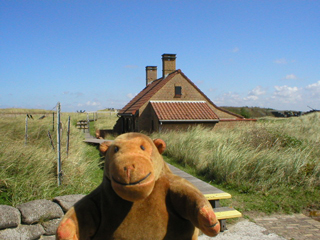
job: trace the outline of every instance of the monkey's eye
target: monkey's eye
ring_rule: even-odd
[[[142,144],[140,147],[144,152],[145,148]]]
[[[119,147],[117,146],[115,146],[114,149],[114,153],[117,153],[119,151]]]

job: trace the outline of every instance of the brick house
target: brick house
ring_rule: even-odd
[[[244,119],[243,117],[225,110],[218,107],[190,80],[180,69],[176,70],[176,54],[162,54],[162,78],[157,78],[157,66],[146,66],[146,87],[138,94],[126,105],[118,112],[119,119],[114,127],[114,131],[119,133],[130,132],[136,132],[143,131],[148,132],[179,129],[186,129],[190,126],[200,124],[213,128],[218,123],[229,121],[240,121]]]

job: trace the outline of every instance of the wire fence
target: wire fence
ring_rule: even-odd
[[[62,181],[63,173],[61,162],[61,154],[62,150],[61,141],[62,135],[66,133],[66,157],[68,158],[69,154],[70,144],[71,118],[70,114],[68,117],[67,123],[62,124],[61,117],[62,113],[61,112],[61,105],[59,101],[52,109],[44,113],[40,113],[40,118],[38,113],[31,114],[29,113],[26,114],[25,125],[25,145],[27,145],[29,141],[28,130],[28,126],[30,123],[30,121],[37,120],[41,120],[45,118],[52,118],[51,125],[52,126],[48,126],[48,130],[46,131],[48,139],[48,143],[51,147],[53,151],[56,151],[57,161],[57,183],[59,187]],[[99,117],[99,119],[108,118],[111,116],[116,116],[118,112],[115,110],[108,111],[99,111],[89,112],[81,111],[73,115],[76,119],[78,129],[79,128],[90,133],[90,121],[97,121]],[[54,141],[53,136],[55,133],[57,137],[56,141]],[[63,131],[63,129],[66,129],[65,133]]]
[[[50,111],[52,111],[56,108],[56,112],[52,112],[52,132],[54,132],[55,130],[55,126],[56,124],[56,136],[57,134],[56,148],[50,130],[47,131],[48,139],[49,137],[49,142],[51,146],[54,151],[56,150],[57,152],[57,183],[59,187],[61,184],[62,175],[61,162],[61,138],[62,132],[61,111],[61,105],[59,101]],[[32,114],[27,113],[29,114],[26,114],[25,127],[25,145],[29,144],[28,143],[28,129],[29,121],[30,119],[35,120],[35,119]],[[70,139],[70,124],[71,118],[69,115],[68,119],[66,135],[67,133],[67,144],[66,149],[67,157],[69,153]],[[37,119],[42,120],[47,116],[45,115],[44,115]],[[51,115],[50,113],[46,115]],[[56,114],[56,118],[55,120],[55,116]]]

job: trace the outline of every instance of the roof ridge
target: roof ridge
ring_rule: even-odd
[[[206,103],[206,101],[202,100],[152,100],[149,102],[155,102],[155,103],[159,102],[159,103],[163,102],[172,103]]]
[[[155,80],[148,85],[135,96],[128,104],[124,106],[120,112],[120,114],[124,114],[124,113],[138,102],[149,93],[156,87],[161,83],[165,83],[164,84],[169,80],[176,74],[181,72],[181,70],[179,69],[169,74],[165,77],[164,78],[162,77]],[[125,109],[122,113],[121,111],[125,108]],[[141,94],[141,95],[139,98],[138,95]],[[131,104],[129,103],[132,102]],[[150,99],[149,97],[148,99]],[[151,89],[148,89],[149,88]],[[128,105],[129,104],[131,105]]]
[[[127,109],[128,109],[134,105],[135,104],[148,93],[156,86],[160,83],[162,78],[158,78],[148,85],[141,91],[136,95],[136,98],[139,94],[140,93],[141,93],[149,87],[150,87],[150,89],[143,94],[142,93],[141,97],[137,98],[136,101],[133,101],[132,104],[127,107],[126,107],[127,105],[125,106],[126,108],[123,113],[125,113]],[[155,85],[153,86],[151,87],[151,85]],[[134,98],[131,100],[134,100],[135,96]],[[129,101],[128,105],[129,103],[130,103]],[[159,82],[156,82],[157,81]]]

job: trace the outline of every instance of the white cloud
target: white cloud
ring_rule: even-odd
[[[214,103],[218,105],[219,106],[258,106],[263,107],[265,103],[265,99],[266,91],[263,87],[259,86],[258,86],[248,92],[247,96],[244,96],[240,94],[233,92],[228,92],[221,95],[219,97],[214,99]]]
[[[89,101],[85,103],[87,104],[85,105],[90,106],[99,106],[102,104],[100,102],[92,101],[94,102]]]
[[[228,92],[223,94],[214,100],[214,103],[221,106],[241,106],[243,103],[242,98],[239,94],[231,92]]]
[[[273,94],[272,98],[282,102],[285,103],[294,103],[302,99],[302,97],[299,89],[297,88],[299,87],[290,87],[286,85],[282,86],[274,86],[275,90],[275,91]]]
[[[305,89],[314,97],[320,97],[320,81],[316,82],[318,83],[314,83],[306,86]]]
[[[266,92],[261,86],[257,86],[257,87],[253,89],[250,92],[249,90],[248,96],[244,98],[244,100],[249,101],[255,101],[259,99],[259,96],[267,94],[266,93]]]
[[[276,90],[275,93],[280,96],[290,96],[298,91],[298,88],[296,87],[290,87],[286,85],[282,86],[274,86],[275,90]]]
[[[273,92],[271,96],[267,94],[267,92],[262,86],[258,86],[248,92],[247,96],[240,95],[236,93],[230,92],[224,93],[219,97],[213,100],[219,106],[254,106],[278,108],[292,108],[296,106],[296,104],[302,102],[303,89],[299,89],[298,87],[290,87],[285,85],[283,86],[274,86],[275,91]]]
[[[260,96],[258,95],[263,95],[267,92],[260,86],[257,86],[257,87],[251,90],[248,95],[253,95]]]
[[[287,74],[289,75],[286,75],[285,79],[288,80],[293,80],[297,79],[296,75],[292,74]]]
[[[244,100],[255,101],[259,99],[259,97],[255,95],[251,95],[249,96],[244,98]]]
[[[306,106],[310,106],[316,109],[320,109],[320,80],[316,82],[302,87],[284,85],[282,86],[274,86],[273,91],[267,91],[267,89],[261,86],[258,86],[251,90],[246,94],[240,94],[233,92],[229,92],[223,93],[219,96],[211,98],[216,105],[221,106],[233,106],[237,107],[244,106],[255,106],[272,108],[280,110],[296,110],[305,111],[309,110]]]
[[[320,81],[316,82],[318,83],[311,84],[306,87],[307,89],[311,89],[315,88],[318,89],[320,85]]]
[[[101,105],[102,104],[98,101],[87,101],[84,105],[83,103],[79,103],[78,102],[77,107],[82,107],[86,106],[91,107],[100,107]]]

